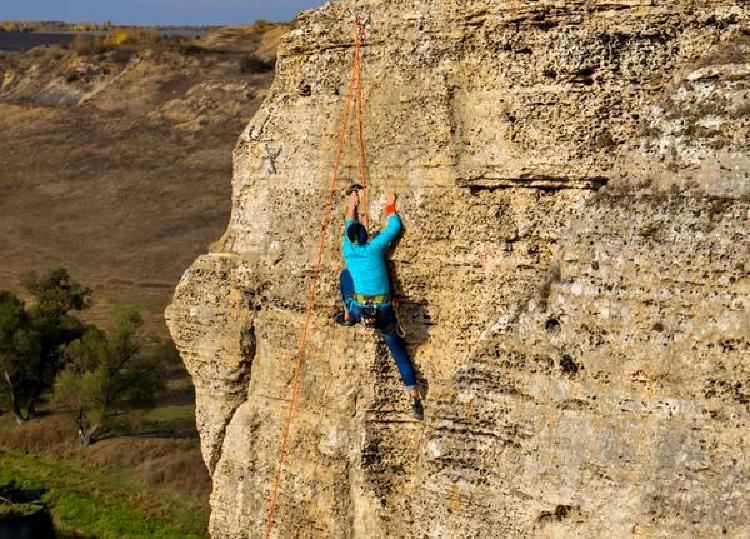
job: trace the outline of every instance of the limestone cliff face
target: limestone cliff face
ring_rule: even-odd
[[[274,535],[280,537],[705,537],[750,535],[750,465],[747,460],[750,411],[750,185],[750,32],[747,3],[738,1],[638,0],[583,1],[372,0],[339,2],[305,14],[283,42],[272,93],[236,147],[232,220],[223,238],[185,273],[167,313],[170,329],[195,380],[203,451],[213,476],[211,534],[217,538],[260,537],[312,267],[322,207],[351,60],[351,19],[355,14],[367,22],[364,75],[372,216],[381,215],[383,190],[396,189],[406,231],[391,260],[407,340],[427,392],[425,423],[412,422],[392,361],[371,334],[330,324],[341,265],[337,232],[326,247],[320,310],[306,359]],[[356,151],[348,151],[344,178],[356,176]]]

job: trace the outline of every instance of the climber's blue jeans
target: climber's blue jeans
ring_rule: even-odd
[[[407,390],[416,389],[416,376],[403,339],[398,333],[399,323],[392,304],[377,307],[376,322],[376,327],[379,334],[388,348],[398,368],[402,380]],[[354,300],[354,283],[349,270],[343,270],[340,276],[340,287],[342,298],[353,323],[360,323],[362,316],[361,308]]]

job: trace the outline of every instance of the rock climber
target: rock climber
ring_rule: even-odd
[[[385,210],[386,228],[370,240],[366,227],[358,221],[357,212],[359,204],[359,195],[355,189],[350,194],[346,215],[345,230],[343,241],[343,256],[346,266],[340,276],[340,288],[345,311],[336,315],[335,322],[345,326],[361,323],[367,328],[376,330],[382,338],[396,363],[403,383],[410,397],[414,418],[420,420],[424,419],[424,411],[417,385],[415,372],[403,339],[399,333],[400,327],[390,296],[390,281],[385,259],[386,252],[403,229],[396,211],[396,193],[387,193]]]

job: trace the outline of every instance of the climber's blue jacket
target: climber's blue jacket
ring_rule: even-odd
[[[353,244],[349,239],[346,232],[350,226],[357,221],[346,220],[344,231],[343,250],[343,258],[353,278],[356,294],[369,296],[390,295],[390,282],[385,259],[386,251],[398,236],[402,229],[402,225],[399,216],[395,213],[388,216],[386,227],[378,234],[364,245]]]

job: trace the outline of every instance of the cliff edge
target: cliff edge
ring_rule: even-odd
[[[515,0],[347,0],[303,14],[282,42],[272,91],[235,148],[232,216],[225,235],[185,273],[165,317],[195,383],[203,454],[213,478],[211,533],[214,538],[261,537],[317,242],[318,229],[352,57],[352,17],[365,20],[364,79],[372,216],[382,214],[381,192],[396,189],[406,230],[392,257],[392,272],[408,344],[427,394],[425,422],[413,422],[392,361],[370,333],[331,324],[341,260],[337,227],[325,251],[320,311],[308,347],[274,537],[404,537],[740,537],[750,535],[750,466],[747,459],[750,400],[750,164],[748,135],[750,122],[750,9],[745,2],[669,0],[549,1]],[[344,178],[356,178],[357,154],[352,146],[345,158]]]

